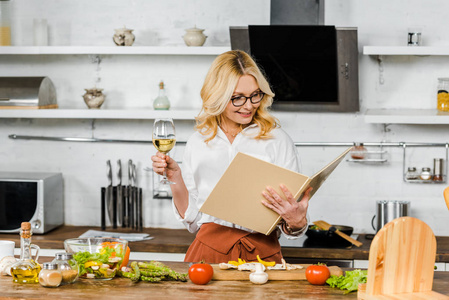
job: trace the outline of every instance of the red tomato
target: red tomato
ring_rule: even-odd
[[[190,280],[194,283],[199,285],[203,285],[208,283],[212,278],[213,274],[213,269],[211,265],[206,263],[196,263],[198,264],[194,264],[189,268],[188,273]]]
[[[305,273],[307,281],[310,283],[314,285],[324,285],[326,281],[330,276],[330,272],[328,267],[325,265],[312,265],[308,267],[307,268]]]

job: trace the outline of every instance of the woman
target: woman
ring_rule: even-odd
[[[280,230],[290,238],[302,235],[307,228],[308,191],[300,202],[296,202],[291,193],[284,185],[280,185],[287,202],[270,187],[261,192],[265,198],[264,205],[280,215],[283,221],[271,235],[267,236],[200,212],[200,208],[236,154],[242,152],[262,159],[297,172],[299,171],[299,161],[293,141],[279,126],[275,118],[269,114],[268,109],[272,105],[273,94],[267,81],[252,58],[243,51],[229,51],[218,56],[214,61],[206,77],[201,93],[203,103],[202,110],[196,120],[196,131],[189,139],[185,148],[182,172],[178,164],[170,157],[158,152],[152,159],[154,171],[161,175],[165,168],[168,179],[176,184],[171,185],[175,215],[192,233],[198,232],[196,238],[187,252],[185,261],[192,262],[204,260],[209,263],[218,263],[241,258],[247,261],[256,261],[258,254],[261,259],[280,263],[282,258],[278,238]]]

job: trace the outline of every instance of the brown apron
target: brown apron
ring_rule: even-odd
[[[232,261],[236,261],[240,258],[246,261],[257,261],[257,254],[263,260],[280,262],[282,258],[281,249],[278,239],[277,231],[275,230],[268,236],[258,233],[252,233],[238,229],[224,226],[213,223],[204,223],[201,227],[197,234],[196,238],[190,246],[185,257],[185,262],[198,262],[203,261],[207,263],[218,263]]]

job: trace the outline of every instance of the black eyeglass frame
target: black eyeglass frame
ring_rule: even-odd
[[[257,92],[257,93],[252,95],[252,96],[247,97],[242,95],[241,96],[237,96],[230,99],[232,103],[235,107],[240,107],[245,105],[248,100],[249,99],[252,104],[256,104],[262,101],[262,100],[266,94],[262,92]],[[239,98],[246,98],[242,105],[237,105],[233,102]],[[260,99],[256,102],[253,101],[253,97],[257,95],[262,95]]]

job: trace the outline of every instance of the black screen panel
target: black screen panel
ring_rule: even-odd
[[[338,104],[338,74],[336,32],[335,26],[311,26],[291,25],[267,26],[249,25],[249,36],[251,53],[266,74],[275,94],[274,104],[279,103],[324,104]]]
[[[21,223],[24,222],[30,221],[36,210],[38,197],[37,184],[36,182],[18,182],[0,181],[0,230],[13,230],[21,227]]]

